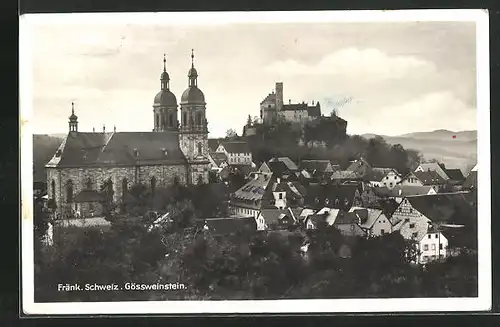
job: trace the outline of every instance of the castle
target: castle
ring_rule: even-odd
[[[203,93],[198,87],[198,73],[194,66],[194,51],[191,55],[191,67],[188,72],[188,86],[179,99],[181,120],[179,124],[177,98],[169,89],[170,78],[166,68],[166,58],[163,59],[163,71],[160,78],[162,88],[154,98],[153,109],[153,132],[116,132],[116,128],[111,132],[106,132],[104,125],[102,132],[79,132],[78,127],[78,118],[75,114],[74,103],[69,120],[69,132],[46,167],[48,192],[49,199],[55,201],[57,213],[63,216],[75,211],[93,215],[98,209],[97,203],[101,200],[101,188],[105,185],[111,189],[114,203],[119,203],[126,195],[132,185],[138,183],[148,185],[154,195],[156,187],[163,187],[176,182],[187,184],[208,183],[209,160],[208,135],[205,98]]]
[[[260,104],[260,115],[261,119],[264,124],[273,124],[281,120],[298,123],[304,123],[315,119],[321,117],[321,110],[319,102],[314,103],[314,100],[311,106],[304,102],[292,104],[290,99],[288,104],[283,103],[283,82],[276,82],[276,92],[269,93]]]

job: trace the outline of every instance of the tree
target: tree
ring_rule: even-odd
[[[233,139],[239,136],[237,134],[236,131],[234,129],[228,129],[226,132],[226,139]]]
[[[251,127],[252,125],[252,119],[250,113],[247,118],[246,127]]]
[[[107,179],[101,186],[100,193],[102,198],[101,203],[103,210],[103,214],[106,220],[112,221],[114,219],[115,213],[116,205],[113,200],[114,193],[112,180],[111,179]]]

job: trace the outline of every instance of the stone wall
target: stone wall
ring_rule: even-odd
[[[128,188],[137,183],[142,183],[151,187],[151,180],[154,175],[156,182],[156,187],[164,187],[173,183],[176,176],[181,184],[187,184],[188,170],[186,165],[153,165],[151,166],[124,167],[74,168],[47,168],[47,178],[49,198],[55,198],[58,209],[56,211],[62,215],[68,207],[67,198],[67,188],[71,180],[73,188],[73,197],[86,188],[89,181],[92,189],[99,190],[104,182],[109,179],[112,181],[114,194],[113,201],[118,202],[122,199],[123,193],[124,180],[126,179]],[[54,180],[55,191],[53,193],[52,184]],[[206,180],[208,183],[208,170]]]

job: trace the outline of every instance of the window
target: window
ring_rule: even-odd
[[[283,198],[283,194],[281,193],[279,193],[279,199],[282,199]]]
[[[439,249],[442,250],[443,249],[443,245],[441,242],[439,245]]]
[[[427,256],[425,256],[423,257],[424,261],[427,261],[429,257]]]
[[[196,123],[197,125],[201,125],[202,123],[202,115],[199,111],[196,115]]]
[[[159,126],[159,116],[160,115],[156,114],[155,119],[155,127],[158,128]]]
[[[405,222],[409,222],[411,220],[409,218],[405,218]]]
[[[428,251],[429,250],[429,246],[430,245],[426,244],[424,246],[424,251]]]
[[[415,238],[419,235],[417,234],[419,233],[415,232],[413,234],[412,232],[412,237]]]
[[[67,203],[69,203],[73,202],[73,185],[71,180],[70,179],[67,183],[66,189]]]
[[[85,183],[85,188],[90,189],[92,189],[92,182],[90,178],[88,178]]]
[[[385,230],[383,229],[381,229],[381,233],[382,235],[385,234]]]
[[[202,142],[198,143],[198,156],[202,156],[202,143],[200,143]]]
[[[174,126],[174,123],[173,114],[169,114],[169,126],[172,127]]]
[[[410,228],[414,228],[415,227],[415,223],[411,223],[409,226]]]
[[[185,112],[184,111],[183,120],[183,125],[187,125],[188,121],[187,113]]]
[[[413,209],[411,207],[409,210],[410,213],[413,213]]]
[[[435,234],[435,238],[438,238],[439,235],[437,234]]]
[[[389,187],[393,187],[393,183],[391,181],[389,185],[391,186]]]
[[[56,195],[56,189],[55,182],[53,179],[51,183],[52,191],[52,199],[54,199],[55,201]]]
[[[434,244],[431,245],[431,250],[436,250],[436,245]]]
[[[153,176],[151,179],[151,190],[153,195],[155,194],[156,186],[156,178]]]
[[[432,234],[431,236],[429,233],[428,238],[429,239],[431,239]]]
[[[126,178],[125,177],[122,181],[122,194],[123,198],[127,193],[128,189],[128,182]]]
[[[384,178],[387,180],[390,178],[387,176]]]

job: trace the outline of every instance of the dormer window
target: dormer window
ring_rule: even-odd
[[[165,157],[166,156],[167,156],[168,153],[166,149],[164,148],[161,149],[161,150]]]
[[[134,156],[137,157],[139,156],[139,152],[137,148],[135,148],[134,151]]]
[[[62,153],[62,152],[59,148],[56,152],[55,156],[58,157],[60,157]]]

